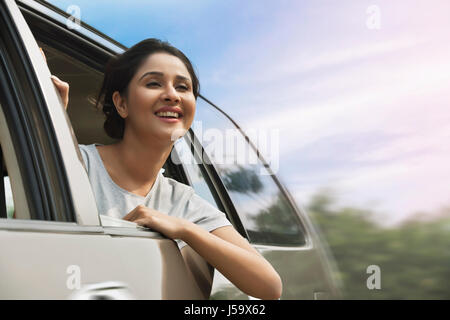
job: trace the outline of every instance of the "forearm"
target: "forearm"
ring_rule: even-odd
[[[250,252],[211,233],[194,224],[189,223],[185,228],[182,239],[209,263],[241,290],[245,293],[251,296],[263,299],[277,299],[281,294],[281,279],[273,268],[263,257],[256,253]]]

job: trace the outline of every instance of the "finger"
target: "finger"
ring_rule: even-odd
[[[45,54],[42,48],[41,47],[39,48],[44,58],[45,62],[47,62]]]
[[[56,83],[55,81],[55,85],[56,85],[58,89],[64,97],[67,96],[68,96],[69,88],[69,84],[65,82],[59,81],[61,82]]]
[[[135,220],[133,219],[134,213],[132,210],[131,212],[127,214],[127,215],[122,218],[124,220],[131,221]]]
[[[64,104],[64,106],[67,110],[67,108],[69,97],[69,84],[66,82],[62,81],[58,78],[56,76],[52,75],[51,78],[59,93],[61,97]]]
[[[57,77],[58,76],[52,75],[51,74],[51,78],[55,83],[56,84],[60,84],[65,83]]]
[[[136,219],[136,212],[139,207],[139,206],[135,208],[122,218],[123,219],[128,221],[132,221]]]
[[[65,94],[67,93],[69,88],[67,84],[60,82],[55,81],[57,80],[53,80],[53,81],[55,85],[59,91],[61,95]]]
[[[69,87],[68,85],[64,94],[64,98],[63,101],[65,108],[66,109],[67,109],[69,97]]]
[[[145,220],[143,219],[138,219],[134,221],[132,221],[141,226],[143,226],[145,225]]]
[[[151,228],[152,223],[152,219],[150,218],[144,218],[146,219],[140,218],[142,219],[138,219],[134,221],[137,225],[142,226],[149,228]]]

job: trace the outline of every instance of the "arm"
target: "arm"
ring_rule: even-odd
[[[282,283],[278,274],[273,268],[233,227],[229,226],[216,229],[210,233],[195,224],[184,219],[170,216],[144,206],[139,206],[124,217],[125,220],[132,221],[162,233],[172,239],[180,239],[184,241],[210,264],[226,277],[242,291],[251,296],[263,299],[277,299],[281,296],[282,288]]]
[[[270,264],[231,226],[222,227],[215,230],[210,233],[195,224],[190,223],[186,225],[184,233],[181,238],[209,263],[221,273],[237,287],[245,293],[251,296],[263,299],[276,299],[280,298],[282,290],[282,283],[280,277]]]

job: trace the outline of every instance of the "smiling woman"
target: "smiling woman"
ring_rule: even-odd
[[[196,100],[199,94],[199,83],[189,59],[181,52],[167,43],[154,39],[146,39],[111,60],[106,67],[105,76],[97,101],[97,106],[102,106],[106,118],[104,129],[109,136],[120,141],[109,145],[79,145],[96,200],[99,214],[121,218],[155,230],[176,241],[180,250],[188,245],[245,293],[251,296],[264,299],[277,299],[281,297],[282,283],[277,272],[233,227],[224,214],[195,193],[193,188],[162,175],[161,170],[170,154],[176,139],[182,136],[190,127],[194,119]],[[68,84],[54,80],[63,98],[67,100]]]
[[[103,111],[107,118],[104,125],[106,133],[111,137],[117,139],[122,139],[124,134],[125,118],[120,115],[116,109],[113,95],[120,100],[118,103],[122,102],[122,97],[129,97],[133,100],[134,94],[129,95],[129,90],[134,89],[139,90],[135,93],[140,94],[140,90],[144,90],[144,98],[146,92],[155,92],[162,89],[167,89],[169,82],[173,87],[183,98],[183,102],[186,107],[187,100],[194,100],[194,112],[195,110],[195,100],[198,96],[199,92],[199,81],[189,60],[182,52],[175,48],[158,41],[146,41],[144,40],[119,56],[113,59],[106,65],[105,78],[97,100],[97,107],[100,103],[103,107]],[[164,103],[161,107],[175,107],[171,101]],[[165,63],[167,68],[163,69],[161,62]],[[191,123],[185,123],[188,129]],[[149,52],[156,53],[150,57]],[[173,83],[169,76],[173,75]],[[169,98],[173,98],[169,93]],[[153,112],[160,111],[159,109]]]

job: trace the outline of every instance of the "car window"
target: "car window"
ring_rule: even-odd
[[[17,159],[3,111],[0,103],[0,176],[1,180],[0,187],[0,218],[7,219],[27,219],[36,218],[38,217],[30,215],[19,169],[19,164],[17,163]]]
[[[205,179],[199,166],[199,164],[196,160],[190,148],[190,145],[187,139],[180,139],[175,143],[174,147],[177,153],[177,157],[174,162],[179,160],[183,167],[189,181],[189,183],[198,195],[207,201],[214,206],[219,209],[219,208]]]
[[[203,145],[208,156],[218,172],[224,185],[228,192],[251,242],[257,244],[291,246],[301,246],[306,243],[304,229],[296,212],[286,197],[257,155],[231,121],[216,109],[202,99],[198,99],[195,120],[192,127],[197,138]]]
[[[104,144],[112,143],[113,139],[109,138],[103,131],[103,114],[100,110],[95,109],[95,103],[96,95],[100,88],[103,78],[103,73],[90,66],[74,58],[69,54],[55,48],[48,44],[38,40],[38,45],[41,47],[45,54],[48,66],[52,74],[56,76],[70,85],[69,96],[69,104],[67,110],[78,143],[83,144],[90,144],[97,142]]]

